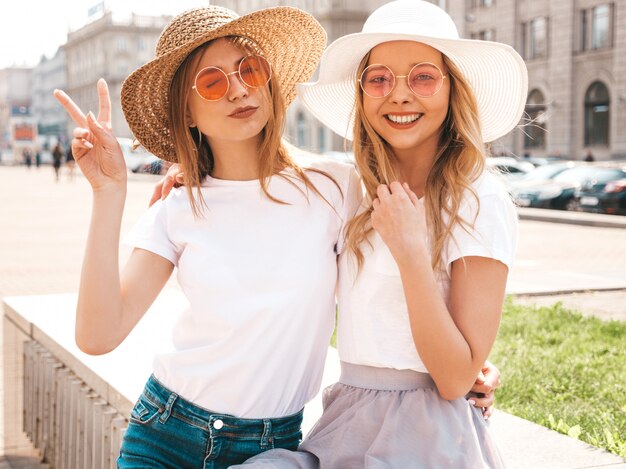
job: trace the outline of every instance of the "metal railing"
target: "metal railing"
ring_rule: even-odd
[[[115,468],[124,430],[127,425],[127,419],[111,406],[72,371],[35,340],[30,340],[23,343],[24,358],[23,391],[24,412],[23,425],[24,432],[40,452],[42,461],[54,468]]]

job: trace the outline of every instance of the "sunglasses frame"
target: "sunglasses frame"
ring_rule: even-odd
[[[273,75],[272,67],[269,61],[261,55],[252,54],[246,56],[241,59],[236,70],[227,74],[221,67],[213,66],[207,66],[198,71],[194,79],[194,83],[192,87],[201,99],[211,102],[217,102],[225,97],[230,89],[230,76],[236,74],[241,83],[248,88],[259,88],[268,84]],[[214,69],[219,71],[225,76],[227,85],[226,89],[223,95],[216,99],[208,99],[201,95],[197,88],[197,81],[200,74],[209,69]],[[248,58],[260,58],[267,63],[269,71],[267,80],[264,84],[257,86],[250,85],[243,80],[241,73],[241,66]]]
[[[406,78],[407,86],[414,95],[421,98],[427,98],[432,97],[438,93],[443,86],[444,81],[449,75],[444,75],[440,68],[436,65],[430,62],[420,62],[412,67],[407,75],[395,75],[389,67],[383,64],[372,64],[367,66],[363,71],[359,79],[358,80],[360,87],[364,94],[374,99],[379,99],[388,97],[392,93],[395,88],[397,78]],[[438,89],[433,94],[425,96],[417,93],[411,86],[409,82],[409,77],[415,68],[422,65],[430,65],[437,69],[441,76],[441,82]],[[366,92],[362,80],[365,73],[369,68],[376,66],[385,67],[391,74],[394,79],[392,86],[387,94],[380,96],[375,96]]]

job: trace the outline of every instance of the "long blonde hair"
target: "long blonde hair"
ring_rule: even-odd
[[[477,103],[470,86],[453,62],[442,56],[451,83],[448,113],[440,129],[438,152],[427,179],[424,196],[431,251],[432,269],[442,270],[442,252],[454,226],[460,223],[466,230],[473,226],[474,220],[465,220],[459,216],[459,210],[465,191],[470,191],[478,202],[477,194],[470,188],[472,183],[485,169],[485,146],[482,140]],[[388,184],[399,179],[393,164],[394,159],[392,149],[376,132],[365,117],[362,91],[357,81],[356,88],[354,139],[355,160],[363,181],[369,203],[369,207],[350,221],[347,227],[347,245],[355,254],[360,268],[365,260],[359,245],[367,239],[372,229],[371,223],[372,201],[377,197],[376,190],[379,184]],[[356,77],[360,75],[367,65],[370,53],[361,60]]]
[[[194,72],[205,50],[214,41],[210,41],[198,47],[189,54],[177,70],[170,85],[168,114],[172,136],[174,141],[178,160],[184,174],[184,183],[187,189],[194,215],[199,217],[206,203],[201,196],[200,186],[203,179],[213,171],[215,162],[208,141],[196,127],[191,127],[187,107],[187,103],[195,76]],[[264,194],[272,201],[283,204],[284,202],[272,196],[268,190],[269,178],[287,168],[293,168],[295,178],[286,173],[279,174],[296,187],[295,179],[302,181],[306,187],[329,203],[313,184],[303,168],[294,161],[287,150],[282,139],[286,115],[284,102],[278,81],[271,78],[268,84],[269,93],[261,92],[272,110],[267,123],[261,132],[262,136],[259,152],[259,181]],[[247,54],[263,54],[259,47],[249,38],[238,36],[228,36],[224,38]],[[332,176],[323,171],[307,167],[306,171],[319,173],[331,179],[341,192],[340,187]],[[193,191],[195,187],[196,191],[195,197]]]

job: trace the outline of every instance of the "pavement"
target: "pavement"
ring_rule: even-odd
[[[508,291],[521,303],[552,304],[559,301],[570,308],[605,319],[626,320],[626,217],[608,216],[526,209],[520,209],[520,236],[515,265],[509,279]],[[71,179],[65,170],[59,182],[55,182],[51,167],[32,168],[0,166],[0,297],[68,293],[77,291],[91,205],[91,192],[85,180],[78,173]],[[545,428],[502,412],[497,412],[492,419],[492,427],[509,468],[544,468],[563,469],[609,467],[626,469],[626,460]],[[127,232],[145,209],[157,177],[132,174],[129,185],[126,208],[122,225],[122,233]],[[0,469],[23,467],[40,467],[31,448],[3,448],[4,429],[0,420]],[[333,380],[335,371],[331,366],[324,380]],[[125,247],[120,254],[122,261],[130,252]],[[176,281],[172,278],[167,287],[176,288]]]

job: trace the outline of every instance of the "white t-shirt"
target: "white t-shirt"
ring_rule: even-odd
[[[228,181],[207,177],[201,188],[206,205],[202,218],[194,218],[185,188],[175,189],[163,203],[158,202],[146,213],[126,239],[126,243],[155,253],[171,261],[177,268],[177,279],[191,306],[177,320],[173,333],[174,351],[155,356],[154,374],[164,385],[184,398],[213,411],[245,418],[269,418],[285,416],[299,411],[319,390],[327,349],[334,324],[337,253],[341,250],[343,228],[361,201],[360,183],[353,166],[332,161],[318,160],[308,165],[332,175],[342,191],[328,178],[309,170],[307,174],[332,207],[294,177],[290,182],[279,176],[272,177],[268,187],[270,194],[289,205],[273,202],[263,194],[259,181]],[[287,169],[282,173],[294,176],[293,170]]]
[[[398,369],[410,369],[422,372],[427,371],[417,352],[412,336],[405,297],[398,267],[389,250],[375,230],[370,236],[372,247],[365,243],[361,247],[365,258],[361,271],[357,274],[357,264],[352,252],[346,249],[339,261],[340,278],[338,294],[338,332],[337,339],[339,356],[342,361],[357,364]],[[466,256],[478,256],[496,259],[511,268],[517,239],[517,216],[514,205],[498,177],[490,173],[484,173],[472,186],[480,201],[480,208],[471,234],[458,225],[452,231],[453,239],[448,240],[442,254],[446,271],[436,279],[441,295],[448,303],[451,267],[452,262]],[[464,197],[459,213],[461,217],[469,222],[473,221],[477,211],[477,205],[474,197],[468,193]]]

